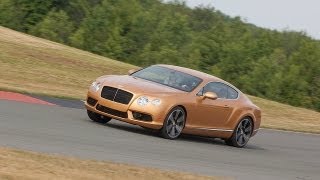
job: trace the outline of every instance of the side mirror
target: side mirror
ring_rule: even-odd
[[[130,75],[136,72],[138,70],[132,69],[128,71],[128,75]]]
[[[203,95],[203,99],[207,98],[212,100],[216,100],[218,97],[216,93],[212,92],[207,92]]]

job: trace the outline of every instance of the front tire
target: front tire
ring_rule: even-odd
[[[232,136],[229,139],[225,140],[226,144],[232,146],[241,148],[245,146],[249,140],[251,136],[253,129],[253,123],[251,119],[247,117],[241,120],[235,129]]]
[[[87,110],[88,117],[93,121],[96,122],[103,124],[104,124],[110,121],[112,118],[101,115],[96,113],[89,110]]]
[[[169,112],[164,122],[161,132],[162,137],[163,137],[167,139],[175,139],[179,137],[185,125],[186,118],[186,114],[183,108],[179,107],[175,107]]]

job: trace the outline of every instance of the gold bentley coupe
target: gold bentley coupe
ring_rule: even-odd
[[[171,139],[176,139],[182,134],[189,134],[210,137],[222,138],[229,145],[237,147],[244,147],[252,136],[256,134],[260,126],[261,118],[261,112],[260,108],[253,104],[245,94],[229,83],[221,79],[211,75],[191,69],[169,65],[153,65],[146,68],[135,71],[133,70],[129,71],[129,75],[108,75],[97,78],[90,86],[85,104],[89,118],[94,121],[100,123],[106,123],[113,119],[122,121],[147,128],[158,130],[164,138]]]

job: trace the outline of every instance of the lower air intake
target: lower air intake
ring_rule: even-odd
[[[103,106],[99,104],[96,107],[96,109],[102,112],[112,115],[123,118],[128,118],[128,116],[127,112],[124,112],[120,111],[110,108]]]

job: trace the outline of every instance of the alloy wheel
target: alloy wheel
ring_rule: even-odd
[[[179,107],[177,107],[173,109],[167,117],[165,124],[162,130],[163,132],[163,136],[166,138],[170,139],[174,139],[178,137],[181,133],[184,127],[185,123],[185,113],[183,109]]]
[[[236,130],[236,141],[237,143],[240,147],[245,145],[249,140],[251,136],[252,132],[252,124],[251,120],[246,118],[247,119],[243,119],[239,124]]]

